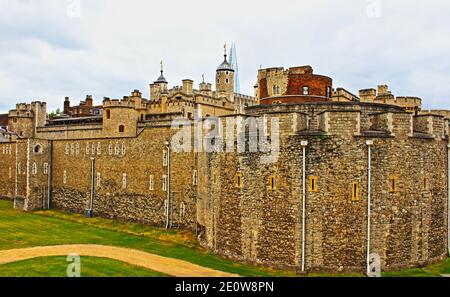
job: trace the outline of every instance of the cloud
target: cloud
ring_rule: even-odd
[[[1,0],[0,16],[0,112],[5,112],[20,101],[43,100],[49,102],[49,109],[61,108],[64,96],[70,96],[74,103],[91,93],[99,104],[104,96],[119,98],[138,88],[148,97],[148,86],[159,74],[159,60],[165,60],[165,74],[171,85],[181,84],[181,79],[190,78],[198,83],[204,73],[208,81],[214,81],[215,69],[221,60],[223,42],[233,42],[237,44],[242,92],[252,95],[258,67],[312,65],[317,73],[333,76],[335,87],[344,87],[355,93],[360,89],[387,82],[396,95],[412,95],[423,97],[425,107],[450,108],[450,60],[447,56],[450,49],[450,21],[446,13],[450,8],[450,2],[442,0],[427,1],[385,0],[348,0],[342,3],[333,0],[303,1],[280,0],[276,1],[217,1],[195,0],[190,1],[80,0],[80,14],[77,18],[77,0],[42,0],[38,1],[16,0]]]

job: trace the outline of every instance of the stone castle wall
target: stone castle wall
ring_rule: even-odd
[[[249,152],[249,140],[258,135],[244,127],[234,133],[246,136],[246,152],[213,153],[203,152],[170,153],[170,188],[174,194],[171,215],[172,226],[198,231],[200,242],[211,251],[241,261],[298,270],[302,259],[302,164],[303,154],[302,141],[309,141],[306,150],[306,217],[305,263],[308,271],[364,271],[366,255],[367,224],[368,150],[365,140],[372,140],[372,221],[371,252],[380,254],[383,270],[420,266],[441,259],[447,253],[447,169],[448,121],[442,117],[430,115],[415,116],[394,106],[363,103],[330,102],[320,103],[248,107],[243,118],[262,117],[268,125],[266,132],[269,142],[280,136],[280,152],[275,161],[267,163],[267,154]],[[166,224],[167,192],[162,188],[167,169],[163,162],[165,145],[180,130],[170,128],[170,122],[140,122],[136,137],[91,137],[90,132],[55,137],[52,141],[39,139],[22,139],[15,142],[0,144],[0,153],[4,166],[0,167],[4,182],[0,184],[0,196],[15,197],[16,207],[27,210],[48,208],[48,186],[50,181],[52,207],[82,214],[89,207],[91,188],[91,158],[95,158],[94,181],[94,214],[110,218],[139,222],[163,228]],[[272,134],[271,119],[279,119],[280,134]],[[221,117],[223,123],[236,116]],[[313,180],[318,188],[310,189]],[[154,188],[150,187],[152,175]],[[45,174],[45,163],[49,166]]]
[[[95,158],[95,183],[94,213],[106,217],[140,222],[164,228],[166,221],[167,191],[163,189],[163,176],[167,174],[167,168],[163,163],[163,154],[166,140],[170,139],[174,132],[167,127],[145,129],[137,138],[94,139],[88,140],[84,139],[67,141],[63,140],[54,142],[54,151],[59,153],[54,154],[53,165],[53,196],[52,201],[55,208],[81,213],[89,208],[91,185],[91,157]],[[173,226],[194,230],[196,209],[195,198],[195,187],[192,180],[195,167],[195,156],[191,154],[171,154],[170,162],[171,168],[171,191],[175,193],[172,208]],[[151,176],[153,180],[153,189],[150,188]],[[76,153],[76,146],[79,146],[79,154]],[[67,145],[70,153],[65,153]],[[75,152],[70,149],[75,145]]]
[[[376,123],[372,124],[367,110],[327,111],[322,129],[314,131],[301,129],[299,118],[309,117],[305,109],[299,114],[282,112],[283,107],[274,107],[278,112],[265,111],[268,123],[273,116],[280,119],[281,151],[276,163],[262,164],[259,153],[225,154],[214,154],[204,157],[205,171],[208,175],[205,188],[198,198],[203,209],[204,245],[217,253],[243,261],[271,266],[298,269],[301,262],[302,153],[301,141],[307,140],[309,144],[306,149],[306,223],[305,258],[307,271],[364,271],[366,258],[367,227],[368,147],[365,140],[374,140],[372,151],[372,220],[371,253],[380,254],[383,270],[421,266],[441,259],[447,254],[447,139],[444,134],[444,119],[439,117],[429,117],[427,121],[432,124],[417,134],[413,129],[422,119],[407,113],[392,112],[376,115]],[[242,188],[236,185],[237,174],[244,180]],[[310,178],[314,178],[318,189],[310,190],[311,183]],[[268,186],[271,178],[275,178],[276,190]],[[358,188],[357,196],[353,198],[352,187],[356,184]],[[395,190],[390,189],[392,179],[395,179]],[[364,129],[361,123],[369,123]],[[285,105],[286,110],[294,108]]]

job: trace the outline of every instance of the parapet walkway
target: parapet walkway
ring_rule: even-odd
[[[0,265],[39,257],[58,256],[66,256],[70,254],[76,254],[81,256],[85,256],[107,258],[124,262],[137,266],[160,272],[171,276],[180,277],[237,277],[238,275],[228,273],[204,267],[181,260],[169,258],[132,249],[109,246],[97,245],[65,245],[55,246],[37,247],[18,249],[0,251]]]

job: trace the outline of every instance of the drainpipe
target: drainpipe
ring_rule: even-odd
[[[305,249],[306,229],[305,231],[306,223],[306,175],[306,148],[308,144],[308,141],[302,141],[301,144],[303,152],[302,153],[302,252],[301,250],[302,256],[302,261],[301,266],[302,272],[305,272]]]
[[[86,217],[91,218],[93,217],[93,203],[95,191],[95,183],[94,185],[95,179],[94,175],[95,173],[95,159],[93,156],[91,159],[91,190],[90,199],[89,208],[86,213]]]
[[[447,232],[448,242],[448,253],[450,256],[450,144],[448,144],[448,174],[447,172],[448,180],[448,228]]]
[[[49,140],[49,157],[47,170],[48,178],[48,186],[47,209],[50,209],[51,204],[52,186],[51,187],[52,179],[52,163],[53,147],[52,149],[53,141],[51,140]]]
[[[171,198],[171,194],[170,179],[171,181],[170,172],[170,142],[166,140],[165,145],[167,152],[167,189],[166,187],[167,193],[167,199],[166,218],[166,229],[169,229],[170,225],[170,214],[169,209],[170,211]]]
[[[16,162],[15,179],[15,187],[14,204],[14,208],[16,208],[16,199],[18,196],[18,169],[19,171],[18,162],[18,143],[16,140],[15,149]]]
[[[370,273],[370,261],[371,231],[371,176],[372,174],[371,169],[372,171],[371,164],[371,147],[373,144],[373,140],[368,140],[367,139],[366,144],[368,148],[368,178],[367,199],[367,254],[366,263],[367,267],[366,271],[369,276]]]

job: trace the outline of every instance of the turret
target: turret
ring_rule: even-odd
[[[163,61],[160,62],[161,66],[160,75],[157,79],[153,84],[150,84],[150,99],[153,100],[157,100],[160,93],[167,91],[168,85],[168,83],[165,77],[164,78]]]
[[[227,56],[226,45],[225,47],[224,60],[218,67],[216,71],[216,92],[229,98],[230,101],[234,101],[234,70],[231,64],[227,60]]]

